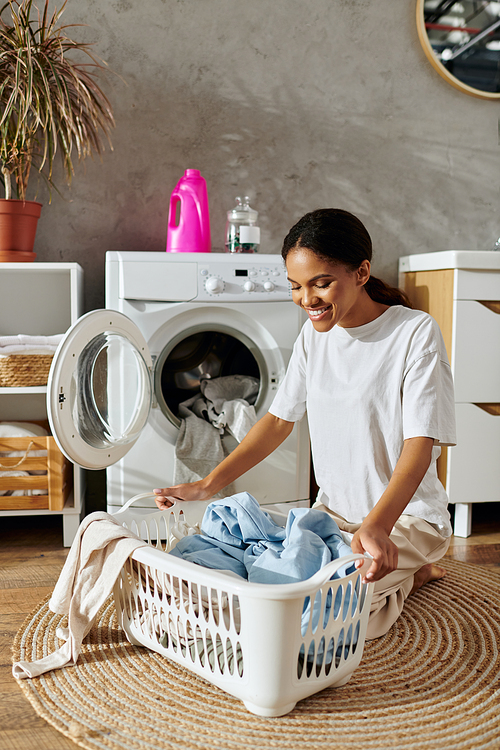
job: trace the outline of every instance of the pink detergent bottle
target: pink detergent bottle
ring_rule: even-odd
[[[166,252],[211,252],[211,241],[208,199],[206,183],[199,170],[193,169],[187,169],[184,175],[177,184],[170,198]]]

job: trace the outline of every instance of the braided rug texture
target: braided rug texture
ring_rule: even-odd
[[[345,687],[325,690],[298,703],[294,710],[284,717],[268,719],[251,715],[239,701],[158,654],[130,645],[118,625],[112,599],[102,608],[94,628],[85,640],[78,665],[19,682],[19,686],[38,714],[81,747],[91,750],[244,750],[259,747],[280,749],[337,750],[475,750],[500,747],[500,662],[498,648],[500,641],[500,575],[486,569],[446,559],[447,577],[428,585],[407,600],[403,613],[385,637],[366,643],[362,662]],[[60,646],[55,632],[63,618],[50,612],[45,599],[27,619],[17,635],[13,650],[13,660],[41,658]]]

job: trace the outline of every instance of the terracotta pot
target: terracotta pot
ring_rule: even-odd
[[[42,204],[34,201],[25,201],[14,199],[0,199],[0,262],[18,262],[35,261],[36,255],[33,250],[38,220],[41,213]]]

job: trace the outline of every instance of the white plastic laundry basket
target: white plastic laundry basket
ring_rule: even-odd
[[[120,623],[131,643],[149,648],[184,666],[242,701],[250,712],[263,716],[278,716],[291,712],[297,701],[325,688],[344,685],[358,666],[363,652],[373,586],[362,583],[362,576],[369,567],[369,560],[360,555],[350,555],[330,563],[305,582],[278,585],[253,583],[165,554],[176,542],[172,538],[173,525],[186,521],[190,526],[200,522],[208,503],[189,502],[176,505],[169,510],[131,516],[131,506],[139,497],[134,498],[114,517],[149,542],[151,546],[137,549],[128,559],[114,588],[114,596]],[[364,567],[339,579],[331,580],[332,575],[340,568],[359,559],[364,559]],[[271,513],[275,521],[285,523],[286,517]]]

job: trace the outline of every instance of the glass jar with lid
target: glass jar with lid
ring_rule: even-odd
[[[245,196],[244,198],[236,197],[236,206],[227,213],[227,217],[225,239],[225,251],[231,253],[254,253],[258,252],[260,241],[260,229],[256,224],[258,217],[258,212],[250,207],[249,202],[249,197]]]

